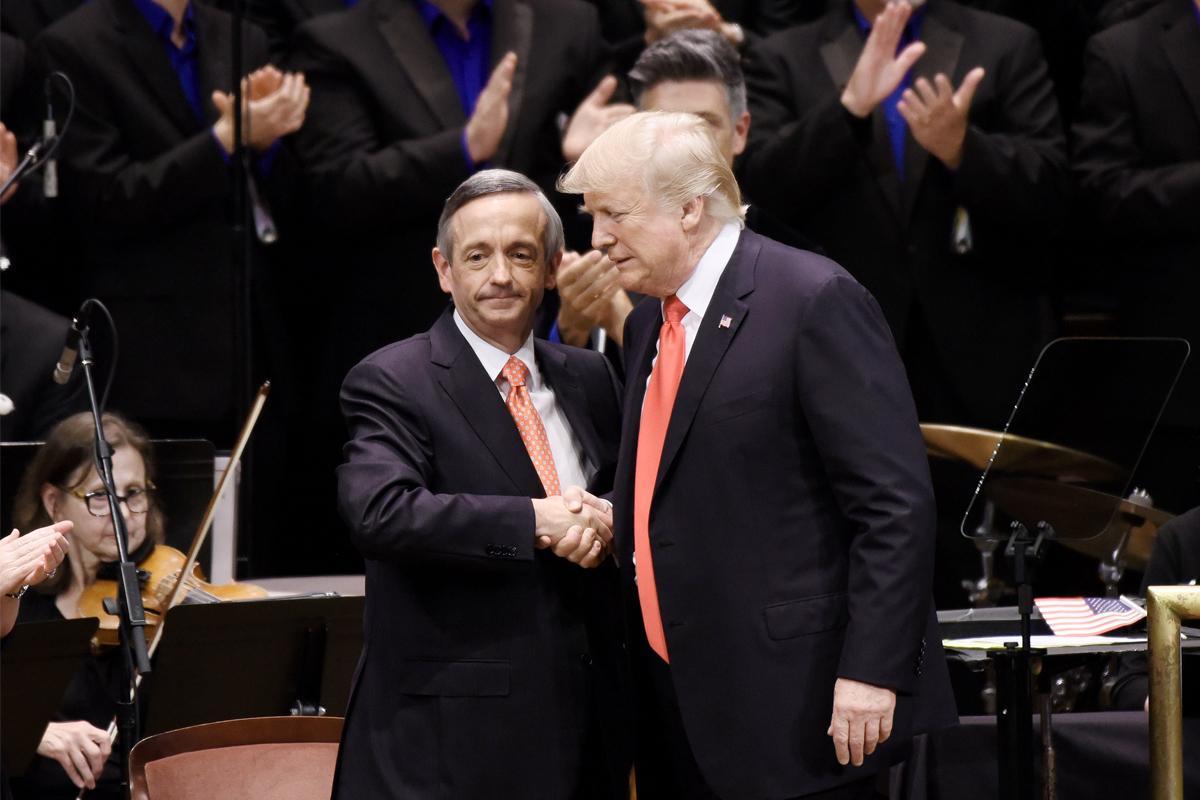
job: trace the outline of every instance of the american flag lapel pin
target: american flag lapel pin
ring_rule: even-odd
[[[730,328],[732,321],[731,317],[728,315],[722,315],[717,327],[726,329]]]

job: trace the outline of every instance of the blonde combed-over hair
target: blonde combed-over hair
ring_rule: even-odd
[[[640,178],[646,194],[664,208],[682,207],[697,197],[706,197],[705,214],[723,223],[733,222],[744,228],[745,208],[736,180],[707,124],[695,114],[652,111],[636,113],[616,123],[596,138],[558,183],[559,191],[570,194],[607,193]]]

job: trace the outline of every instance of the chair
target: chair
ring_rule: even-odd
[[[132,800],[286,800],[329,800],[343,719],[339,717],[263,717],[222,721],[174,730],[143,739],[133,748],[130,761]]]

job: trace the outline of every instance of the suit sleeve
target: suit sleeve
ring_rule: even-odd
[[[342,387],[341,402],[350,437],[345,449],[345,461],[338,470],[340,512],[350,528],[353,543],[366,558],[392,561],[449,563],[467,568],[502,569],[533,561],[535,517],[529,497],[438,493],[432,485],[435,459],[432,442],[418,402],[409,396],[401,376],[366,361],[351,371]]]
[[[318,19],[301,27],[297,33],[292,68],[304,72],[312,93],[305,124],[294,141],[309,178],[310,214],[324,225],[345,231],[368,230],[421,215],[437,215],[446,197],[470,174],[462,143],[464,128],[458,127],[423,136],[390,140],[381,135],[369,90],[351,64],[323,40],[324,32],[315,31],[313,26],[327,21]]]
[[[1193,160],[1170,164],[1151,164],[1139,145],[1132,93],[1134,89],[1102,36],[1090,41],[1085,58],[1085,70],[1080,102],[1073,130],[1075,148],[1074,175],[1084,201],[1109,234],[1138,239],[1169,236],[1194,236],[1200,207],[1200,161]]]
[[[228,194],[230,187],[228,171],[220,147],[208,127],[151,158],[138,159],[129,150],[119,113],[109,99],[112,92],[137,91],[136,87],[101,85],[78,49],[78,43],[60,39],[52,30],[35,41],[36,56],[46,71],[61,70],[69,76],[75,87],[76,106],[70,127],[63,139],[62,152],[69,169],[64,178],[64,196],[71,196],[74,207],[93,223],[104,224],[110,234],[144,236],[146,226],[168,226],[185,221]]]
[[[826,200],[843,183],[854,180],[870,137],[869,122],[858,126],[840,102],[839,92],[834,86],[819,104],[803,109],[797,108],[786,59],[779,49],[790,39],[774,37],[764,45],[747,51],[745,69],[752,123],[747,150],[740,165],[740,179],[747,196],[769,208],[783,209],[803,215]],[[823,73],[813,80],[828,81]]]
[[[1035,32],[1021,27],[1014,42],[994,74],[983,79],[996,81],[999,108],[998,118],[988,124],[986,131],[973,124],[968,126],[961,164],[956,174],[955,189],[961,203],[972,213],[985,217],[990,223],[1017,229],[1024,235],[1031,231],[1049,233],[1058,230],[1065,219],[1069,181],[1065,141],[1051,80]]]
[[[799,315],[806,322],[800,327],[797,365],[799,378],[798,395],[842,515],[851,523],[848,576],[849,623],[839,663],[838,675],[906,693],[915,685],[918,653],[930,603],[935,529],[935,509],[926,457],[906,376],[882,312],[867,291],[848,276],[840,275],[828,280]]]

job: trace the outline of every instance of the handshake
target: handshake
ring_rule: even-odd
[[[592,568],[601,564],[612,546],[612,503],[597,497],[577,486],[570,486],[559,496],[532,499],[535,516],[535,546],[539,549],[549,549],[555,554],[585,568]]]

